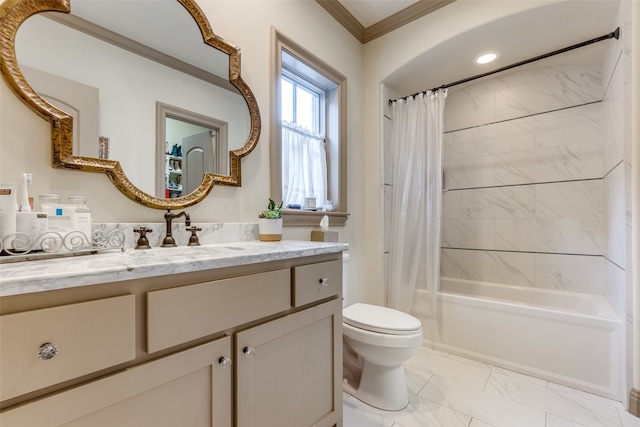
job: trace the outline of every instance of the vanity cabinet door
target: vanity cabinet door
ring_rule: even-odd
[[[297,427],[342,425],[342,329],[341,301],[336,299],[331,301],[237,333],[236,338],[236,413],[237,427]]]
[[[118,374],[57,394],[0,413],[0,426],[5,427],[61,426],[70,427],[173,427],[179,426],[200,427],[232,427],[232,369],[228,364],[220,363],[222,358],[230,358],[231,346],[230,336],[224,338],[135,367]]]

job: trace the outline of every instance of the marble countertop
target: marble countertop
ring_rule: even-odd
[[[348,249],[348,244],[305,241],[283,241],[277,242],[239,241],[232,242],[208,244],[196,247],[156,248],[148,250],[138,250],[114,251],[88,255],[51,259],[0,264],[0,297],[97,284],[144,278],[265,262],[341,252]]]

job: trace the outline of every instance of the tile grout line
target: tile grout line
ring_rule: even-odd
[[[490,369],[489,372],[489,374],[486,379],[481,391],[484,393],[485,391],[486,393],[486,388],[489,383],[489,381],[490,379],[493,374],[493,370]]]

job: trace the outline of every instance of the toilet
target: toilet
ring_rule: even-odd
[[[406,407],[409,401],[404,368],[404,362],[411,358],[423,342],[421,322],[413,316],[394,309],[374,305],[359,303],[351,304],[348,298],[347,266],[349,254],[343,254],[343,391],[371,406],[385,410],[400,410]]]

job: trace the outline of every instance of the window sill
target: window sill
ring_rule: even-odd
[[[327,215],[329,218],[329,226],[338,227],[344,226],[350,213],[341,212],[308,211],[287,209],[282,211],[283,226],[288,227],[309,227],[318,226],[323,216]]]

